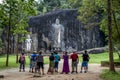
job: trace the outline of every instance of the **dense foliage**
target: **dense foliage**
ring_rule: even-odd
[[[8,29],[10,25],[10,36],[11,36],[15,35],[13,36],[20,34],[18,35],[22,34],[26,34],[28,33],[26,29],[28,26],[28,22],[29,16],[35,15],[36,14],[36,10],[34,6],[34,0],[3,0],[3,3],[0,4],[0,27],[4,30],[4,34],[8,34]],[[22,37],[20,41],[25,39],[25,37]]]
[[[39,1],[33,0],[3,0],[3,2],[4,3],[0,4],[0,30],[4,30],[4,34],[7,34],[11,36],[10,37],[18,35],[28,34],[28,32],[26,30],[27,26],[28,28],[28,23],[29,16],[32,16],[36,14],[44,14],[51,11],[59,9],[78,9],[79,14],[81,14],[78,17],[83,23],[85,26],[90,28],[93,26],[97,26],[99,25],[102,31],[108,36],[108,31],[107,24],[108,26],[107,18],[108,20],[107,14],[108,16],[107,9],[107,0],[37,0]],[[119,54],[120,46],[120,7],[120,0],[111,0],[112,8],[111,13],[112,11],[112,37],[115,49],[116,50],[117,50]],[[20,41],[24,40],[25,38],[24,36],[23,38],[19,38],[21,39]],[[0,41],[0,46],[2,46],[1,39]],[[9,41],[9,37],[8,40],[5,41]],[[8,32],[10,31],[10,34]],[[108,40],[108,39],[109,38],[105,39]],[[9,29],[10,26],[10,30]],[[2,34],[1,32],[0,34]]]
[[[120,46],[116,46],[116,44],[120,44],[120,38],[119,29],[120,27],[118,23],[120,21],[119,18],[120,14],[118,14],[120,11],[118,7],[120,7],[120,1],[116,0],[112,1],[114,0],[103,0],[105,1],[101,0],[82,0],[82,4],[79,8],[79,14],[80,14],[78,18],[82,21],[85,26],[86,24],[87,29],[88,27],[91,28],[93,26],[101,26],[101,30],[105,31],[103,32],[109,37],[107,37],[109,49],[109,59],[110,65],[109,67],[110,71],[116,72],[115,71],[114,65],[113,54],[113,44],[114,42],[114,46],[117,51],[118,49],[119,50]],[[119,51],[118,51],[119,57],[120,57]]]
[[[35,14],[36,12],[36,10],[34,6],[34,0],[3,0],[3,3],[0,4],[0,28],[3,28],[3,34],[7,36],[6,39],[5,39],[3,44],[5,45],[4,49],[6,52],[4,53],[7,53],[6,64],[7,67],[8,65],[9,57],[9,53],[11,53],[10,48],[12,47],[11,44],[11,39],[15,37],[16,36],[17,36],[21,35],[26,34],[28,33],[26,29],[27,26],[28,28],[28,22],[29,16],[31,16]],[[22,37],[18,39],[17,38],[17,47],[14,48],[17,48],[16,50],[18,50],[18,47],[19,46],[18,42],[19,42],[25,39],[26,38]],[[18,55],[17,58],[16,60],[18,60]]]
[[[101,30],[107,35],[108,35],[108,31],[107,26],[108,22],[107,24],[107,0],[90,0],[92,1],[88,0],[82,0],[82,5],[79,9],[80,16],[78,17],[87,27],[91,27],[97,25],[95,26],[100,25]],[[120,1],[118,0],[112,0],[112,23],[113,21],[112,26],[112,37],[114,45],[115,46],[120,50],[120,46],[116,45],[119,44],[120,44],[120,8],[119,10],[120,5]],[[105,39],[108,40],[108,39],[109,38]]]
[[[11,32],[14,34],[24,34],[28,32],[24,29],[27,27],[28,27],[28,22],[27,24],[28,18],[28,17],[35,14],[36,13],[35,10],[34,6],[34,2],[33,1],[35,0],[4,0],[2,4],[0,4],[1,5],[0,10],[1,10],[0,12],[1,16],[0,14],[0,21],[1,19],[0,24],[2,25],[0,25],[3,29],[4,28],[9,26],[9,18],[11,14],[11,21],[10,19],[11,26],[10,24],[11,30]],[[10,5],[11,3],[11,7]]]
[[[36,3],[36,7],[38,11],[38,14],[44,14],[48,12],[60,9],[68,9],[72,8],[69,1],[67,0],[38,0]]]

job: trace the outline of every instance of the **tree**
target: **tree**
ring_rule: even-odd
[[[67,0],[67,1],[71,6],[72,9],[78,9],[82,4],[82,0]]]
[[[113,23],[114,21],[113,25],[114,23],[113,28],[112,34],[113,33],[112,39],[113,37],[114,47],[115,50],[118,54],[120,60],[120,13],[119,15],[120,11],[120,8],[119,10],[120,5],[120,1],[116,0],[112,0],[112,9]]]
[[[113,54],[113,50],[112,37],[112,17],[111,4],[111,0],[107,0],[108,10],[107,8],[108,14],[108,36],[109,40],[108,38],[109,51],[109,57],[110,67],[110,71],[116,72],[115,71],[114,65]]]
[[[1,49],[3,44],[1,38],[0,39],[0,47]],[[2,34],[2,30],[4,29],[0,28],[0,37]]]
[[[1,6],[0,10],[2,11],[1,14],[2,14],[0,18],[1,18],[0,25],[1,23],[1,27],[3,27],[5,31],[6,29],[8,30],[4,32],[7,32],[8,36],[7,42],[8,42],[7,56],[6,61],[6,66],[8,66],[9,55],[10,51],[10,47],[11,39],[10,39],[13,33],[13,36],[25,34],[29,33],[25,30],[26,28],[27,26],[28,28],[28,24],[27,22],[29,18],[28,17],[32,15],[36,14],[36,9],[34,7],[34,0],[4,0],[2,4],[1,5]],[[18,60],[18,52],[17,54],[17,62]]]
[[[36,6],[38,11],[38,14],[44,14],[51,11],[59,9],[62,9],[71,8],[70,4],[68,0],[41,0],[36,2]]]
[[[102,30],[104,31],[107,36],[108,34],[108,39],[107,37],[109,48],[109,55],[110,67],[110,71],[114,71],[113,72],[115,71],[114,67],[113,52],[112,47],[113,47],[112,43],[116,41],[118,42],[120,41],[117,36],[118,36],[117,32],[120,32],[115,30],[118,30],[120,27],[116,26],[118,27],[117,29],[114,27],[115,25],[115,20],[116,19],[117,22],[120,21],[118,18],[120,18],[119,16],[120,16],[118,13],[120,12],[119,8],[118,7],[118,6],[120,3],[118,0],[114,0],[114,1],[111,5],[111,0],[103,0],[105,1],[99,0],[82,0],[82,4],[80,8],[79,9],[80,16],[77,17],[83,22],[83,23],[86,27],[90,27],[98,25],[100,25]],[[113,19],[112,15],[114,11],[115,12],[115,16],[118,16]],[[115,4],[116,2],[117,4],[117,5]],[[113,21],[114,21],[114,23],[112,23]],[[112,40],[113,37],[113,42]],[[108,18],[107,16],[108,14]],[[109,27],[106,27],[107,26]]]

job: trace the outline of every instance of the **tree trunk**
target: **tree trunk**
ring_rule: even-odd
[[[18,59],[19,55],[18,57],[19,49],[18,51],[19,45],[19,35],[17,36],[18,38],[17,39],[17,43],[16,54],[16,63],[18,63]]]
[[[15,36],[13,34],[13,39],[12,44],[13,42],[12,50],[14,54],[15,52]]]
[[[108,10],[107,8],[108,14],[108,36],[109,40],[108,38],[109,50],[109,58],[110,66],[109,67],[110,71],[116,72],[115,71],[114,63],[113,56],[113,51],[112,38],[112,19],[111,15],[112,17],[111,12],[111,0],[107,0]]]
[[[9,24],[8,29],[8,33],[7,37],[8,35],[7,42],[8,42],[7,47],[7,53],[6,62],[6,66],[8,66],[9,59],[10,47],[10,36],[11,32],[10,34],[11,24],[11,0],[10,1],[10,5],[9,18]]]
[[[112,11],[114,21],[115,25],[118,35],[118,36],[120,40],[120,34],[119,29],[117,23],[116,16],[114,11]]]

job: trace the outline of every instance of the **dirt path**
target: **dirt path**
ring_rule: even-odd
[[[26,72],[21,72],[17,71],[20,69],[17,68],[11,69],[0,71],[0,75],[4,75],[5,77],[2,79],[1,77],[0,80],[103,80],[99,78],[100,73],[101,73],[103,68],[99,66],[101,65],[99,64],[89,64],[89,69],[88,73],[81,73],[75,74],[77,73],[71,74],[72,73],[66,74],[55,73],[54,75],[46,74],[39,77],[33,77],[34,75],[34,73],[29,73],[28,70],[29,72],[29,68],[26,68]],[[59,72],[63,71],[62,70],[62,66],[63,62],[61,59],[59,66],[60,64],[59,68]],[[47,72],[48,66],[49,65],[45,65],[45,73]],[[78,70],[80,73],[80,68],[81,64],[80,62],[78,65]],[[71,62],[70,60],[69,62]],[[71,68],[71,65],[70,66]]]

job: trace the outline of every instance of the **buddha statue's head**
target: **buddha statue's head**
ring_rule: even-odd
[[[60,24],[60,22],[58,18],[57,17],[55,24],[58,24],[56,25]]]

